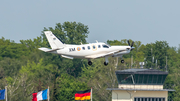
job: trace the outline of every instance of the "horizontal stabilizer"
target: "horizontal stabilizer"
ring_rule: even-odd
[[[55,51],[63,48],[52,49],[46,48],[38,48],[38,49],[43,51],[46,52],[50,52]]]
[[[73,59],[73,57],[62,55],[61,54],[62,57],[70,59]]]

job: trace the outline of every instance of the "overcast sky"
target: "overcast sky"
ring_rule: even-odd
[[[167,41],[170,46],[174,46],[178,47],[180,43],[180,0],[1,0],[0,7],[0,37],[4,37],[7,39],[13,40],[19,44],[19,40],[33,39],[40,35],[44,27],[55,27],[56,23],[64,23],[65,21],[76,22],[80,22],[84,24],[84,25],[88,25],[90,33],[87,39],[89,43],[95,42],[96,39],[100,42],[105,42],[108,40],[112,40],[131,39],[135,41],[140,41],[145,44],[157,41]]]

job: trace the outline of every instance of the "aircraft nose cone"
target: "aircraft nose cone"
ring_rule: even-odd
[[[131,47],[131,51],[132,50],[136,47]]]

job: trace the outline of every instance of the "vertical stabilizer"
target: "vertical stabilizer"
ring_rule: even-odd
[[[44,32],[52,49],[55,49],[65,47],[65,46],[54,34],[50,31],[46,31]]]

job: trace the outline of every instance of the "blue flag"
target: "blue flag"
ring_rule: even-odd
[[[0,100],[4,100],[5,98],[5,88],[4,90],[0,90]]]

